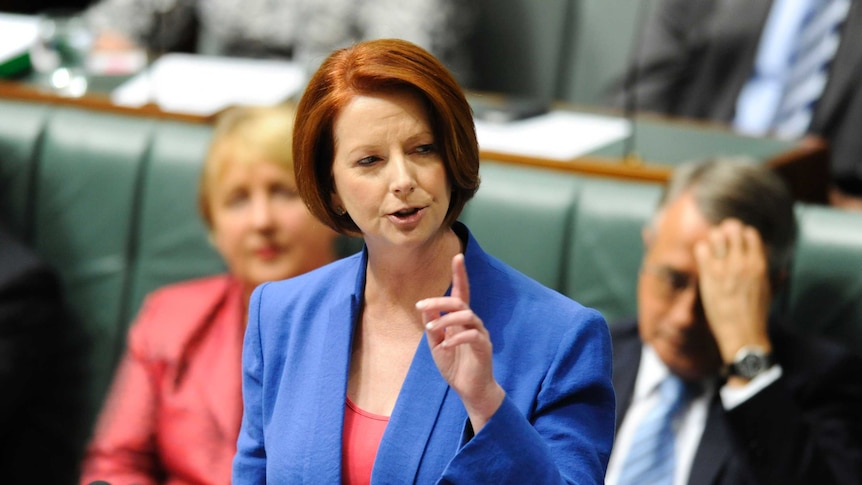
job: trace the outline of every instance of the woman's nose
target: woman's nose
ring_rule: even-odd
[[[261,196],[253,198],[252,209],[252,214],[251,214],[253,226],[257,229],[266,229],[271,227],[273,221],[271,201],[267,197]]]
[[[404,195],[414,192],[416,183],[412,165],[408,158],[402,152],[394,156],[390,157],[391,177],[391,191],[397,195]]]

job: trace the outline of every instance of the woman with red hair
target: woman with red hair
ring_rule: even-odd
[[[602,483],[614,433],[614,396],[611,384],[611,350],[607,326],[601,315],[532,280],[484,252],[457,216],[479,187],[479,152],[470,108],[458,84],[440,62],[416,45],[400,40],[376,40],[334,52],[312,78],[300,102],[294,134],[295,171],[301,198],[321,221],[342,234],[361,235],[366,243],[362,252],[299,277],[258,287],[252,296],[243,352],[244,413],[232,483]]]

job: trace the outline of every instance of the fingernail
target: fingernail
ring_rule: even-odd
[[[425,327],[426,329],[430,330],[432,329],[434,325],[434,321],[431,321],[427,323],[426,322]]]
[[[427,305],[427,304],[426,300],[420,300],[415,305],[418,310],[420,310],[424,309]]]

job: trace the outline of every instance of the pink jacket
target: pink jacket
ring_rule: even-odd
[[[115,485],[184,484],[228,484],[242,416],[241,378],[241,354],[244,329],[240,285],[226,274],[170,285],[149,295],[129,333],[126,353],[120,365],[84,460],[81,483],[103,480]]]

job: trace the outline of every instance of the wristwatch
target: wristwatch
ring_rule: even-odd
[[[726,367],[725,376],[739,376],[749,380],[754,378],[769,369],[775,363],[771,353],[766,352],[764,349],[758,346],[744,346],[736,354],[733,362]]]

